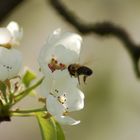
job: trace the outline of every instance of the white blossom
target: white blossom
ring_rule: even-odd
[[[47,66],[45,65],[51,65],[51,63],[55,63],[56,61],[56,67],[54,67],[54,72],[55,70],[55,68],[61,70],[61,68],[63,69],[64,68],[59,65],[62,64],[64,64],[64,67],[68,65],[73,63],[77,63],[79,60],[80,51],[81,47],[82,38],[78,34],[67,32],[61,32],[61,30],[56,30],[49,36],[48,40],[41,50],[38,60],[42,71],[45,74],[51,74],[53,70],[53,68],[51,69]]]
[[[76,124],[80,123],[80,121],[77,121],[70,117],[69,118],[70,112],[77,111],[83,109],[84,105],[84,94],[74,85],[73,85],[69,82],[66,80],[65,82],[67,83],[62,83],[61,87],[55,84],[56,85],[49,85],[51,86],[51,90],[49,92],[48,89],[45,87],[48,87],[47,79],[46,77],[42,84],[42,91],[45,95],[46,94],[47,101],[46,102],[46,106],[49,113],[59,122],[63,124],[75,125]],[[61,83],[61,81],[57,81],[60,83]]]
[[[9,49],[1,47],[0,48],[0,80],[3,81],[7,79],[13,78],[18,75],[19,72],[22,65],[22,57],[21,52],[13,48]]]
[[[47,96],[47,101],[46,105],[49,113],[53,115],[56,120],[61,123],[64,124],[74,125],[80,123],[79,119],[78,121],[77,121],[70,117],[69,116],[70,112],[82,109],[84,106],[84,95],[80,90],[76,88],[72,88],[72,89],[66,92],[62,92],[58,90],[55,91],[50,93],[51,94]]]
[[[21,52],[16,49],[12,48],[18,45],[23,33],[22,29],[21,29],[17,23],[12,21],[12,22],[9,23],[7,27],[3,28],[5,27],[0,28],[0,80],[2,81],[16,77],[18,74],[22,65],[22,56]]]
[[[70,117],[69,116],[70,112],[79,110],[83,108],[84,106],[84,95],[77,87],[78,81],[75,77],[71,77],[67,68],[70,64],[77,63],[78,63],[79,59],[80,52],[82,39],[78,34],[67,32],[63,32],[59,29],[55,31],[49,36],[49,37],[46,43],[41,50],[40,54],[38,59],[41,70],[45,77],[45,78],[41,86],[42,91],[43,95],[45,95],[47,99],[46,104],[47,109],[50,114],[55,117],[56,120],[63,124],[66,124],[73,125],[77,124],[81,121],[77,121]]]
[[[8,29],[6,28],[0,28],[0,46],[4,45],[9,44],[9,43],[11,40],[11,35]]]
[[[4,27],[0,28],[0,46],[7,47],[5,48],[9,48],[13,47],[18,46],[20,45],[20,41],[23,35],[23,31],[21,27],[19,27],[18,23],[17,23],[13,21],[11,22],[6,26],[8,27]]]
[[[67,32],[63,32],[59,29],[57,29],[50,35],[46,43],[41,50],[39,55],[38,60],[41,70],[46,77],[48,85],[47,88],[48,92],[49,92],[51,88],[52,82],[57,86],[60,85],[60,86],[65,84],[64,83],[68,82],[74,85],[76,85],[76,83],[78,83],[77,79],[75,78],[70,77],[68,70],[67,71],[66,67],[71,64],[76,63],[79,61],[79,57],[80,53],[82,38],[78,34]],[[74,82],[69,82],[72,81]],[[54,82],[55,80],[55,84]]]
[[[20,27],[19,27],[18,23],[17,23],[13,21],[11,22],[7,25],[7,28],[10,32],[12,36],[12,44],[16,46],[19,46],[20,44],[20,42],[23,36],[23,29]]]

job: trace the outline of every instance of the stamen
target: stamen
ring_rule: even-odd
[[[58,61],[54,58],[52,58],[49,64],[48,65],[48,66],[53,73],[55,70],[61,70],[61,71],[65,69],[66,67],[66,65],[61,63],[58,64]]]
[[[56,92],[58,93],[59,92],[56,88],[55,91]]]
[[[58,101],[62,104],[64,104],[66,101],[67,100],[65,96],[62,95],[57,97]]]
[[[66,65],[61,63],[59,64],[62,71],[63,70],[66,68]]]
[[[66,112],[63,112],[63,116],[68,116],[69,112],[68,111],[64,111]]]
[[[55,67],[54,69],[53,66],[50,64],[48,64],[48,66],[53,73],[55,71]]]
[[[53,59],[52,57],[52,61],[55,61],[54,57]]]
[[[54,97],[56,97],[52,92],[48,93]]]
[[[14,92],[18,91],[19,87],[20,87],[19,82],[16,82],[14,86],[16,86],[14,88]]]

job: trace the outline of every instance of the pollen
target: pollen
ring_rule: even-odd
[[[57,97],[58,101],[62,104],[64,104],[66,101],[67,100],[65,96],[62,95]]]
[[[63,116],[68,116],[69,114],[68,110],[67,112],[66,110],[64,113],[63,111]]]
[[[59,63],[57,59],[53,58],[50,60],[50,64],[49,62],[48,66],[53,73],[55,70],[61,70],[61,71],[65,69],[66,67],[66,65],[62,63]]]
[[[61,68],[61,70],[64,70],[66,67],[66,65],[61,63],[59,64]]]

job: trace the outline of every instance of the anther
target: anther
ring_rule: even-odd
[[[55,91],[56,92],[58,93],[59,92],[56,88]]]

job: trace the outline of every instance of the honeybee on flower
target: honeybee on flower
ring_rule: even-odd
[[[50,64],[49,62],[48,66],[53,73],[55,70],[61,70],[61,71],[65,69],[68,69],[69,73],[71,77],[74,76],[76,78],[78,78],[78,81],[80,85],[80,80],[79,76],[82,75],[83,75],[83,79],[84,83],[86,82],[86,78],[89,76],[91,76],[93,72],[89,67],[82,65],[81,65],[77,63],[71,64],[67,66],[64,64],[60,63],[58,64],[57,60],[56,60],[53,58],[52,57]]]
[[[69,116],[70,112],[80,110],[84,107],[84,95],[82,91],[81,91],[77,88],[78,82],[77,77],[82,74],[85,75],[85,71],[83,74],[83,72],[77,73],[77,70],[73,75],[71,72],[69,68],[67,68],[73,64],[78,64],[79,60],[82,39],[80,35],[74,33],[68,32],[63,32],[59,29],[53,32],[48,38],[47,42],[46,43],[41,50],[39,55],[38,60],[41,70],[41,71],[45,77],[41,87],[42,91],[42,94],[44,94],[46,98],[46,107],[49,113],[58,121],[63,124],[66,124],[73,125],[77,124],[81,121],[77,121],[70,117]],[[78,75],[74,74],[76,73],[80,75]]]

